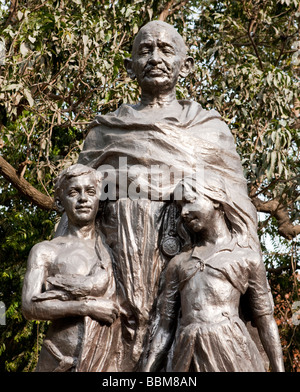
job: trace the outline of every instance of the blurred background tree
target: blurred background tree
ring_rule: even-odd
[[[99,113],[105,114],[116,109],[123,103],[134,103],[139,97],[138,85],[128,77],[123,66],[123,59],[130,56],[133,38],[141,26],[153,19],[163,20],[174,25],[184,37],[195,62],[194,72],[178,84],[177,92],[178,98],[194,99],[207,109],[217,109],[232,130],[247,178],[250,196],[259,213],[259,234],[269,279],[275,303],[275,315],[280,332],[287,371],[300,371],[300,336],[297,318],[299,311],[299,282],[297,272],[299,265],[299,132],[300,38],[299,34],[300,8],[299,0],[225,0],[221,1],[203,0],[138,1],[108,0],[95,1],[69,0],[46,1],[40,0],[0,0],[0,276],[0,300],[6,304],[6,326],[0,326],[0,371],[33,371],[48,323],[26,321],[21,314],[21,290],[28,254],[33,244],[50,238],[59,217],[53,206],[53,180],[62,169],[76,161],[86,135],[89,122]]]

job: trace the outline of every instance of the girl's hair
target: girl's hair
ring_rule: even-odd
[[[196,176],[186,177],[178,183],[174,191],[174,199],[178,200],[181,197],[177,195],[180,194],[184,201],[184,192],[186,191],[195,193],[196,197],[206,197],[215,202],[219,203],[221,208],[224,212],[224,217],[228,226],[236,237],[239,245],[246,248],[249,244],[249,240],[248,236],[249,232],[245,221],[238,206],[236,206],[229,196],[225,181],[222,176],[218,176],[207,170],[203,179],[203,181],[199,181]]]

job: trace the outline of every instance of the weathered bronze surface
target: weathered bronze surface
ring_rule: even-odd
[[[68,219],[68,226],[64,235],[57,237],[50,241],[45,241],[34,246],[29,256],[28,265],[23,288],[23,313],[27,319],[53,320],[42,348],[37,366],[37,371],[53,371],[62,372],[75,370],[80,371],[116,371],[114,346],[117,342],[121,324],[117,321],[110,327],[119,315],[119,307],[116,301],[116,289],[112,269],[110,251],[103,241],[100,231],[95,222],[98,211],[100,191],[100,174],[93,169],[80,165],[75,165],[61,173],[56,184],[56,202],[60,209],[66,212]]]
[[[264,371],[269,361],[273,371],[284,371],[278,331],[273,316],[273,305],[267,282],[257,234],[257,213],[249,198],[240,160],[230,130],[217,112],[204,110],[197,102],[176,99],[176,84],[179,77],[185,77],[193,68],[193,59],[188,57],[183,39],[171,25],[157,21],[146,24],[137,35],[133,43],[132,58],[124,61],[129,74],[141,87],[141,100],[134,105],[123,104],[115,113],[95,116],[78,161],[85,168],[92,168],[103,174],[99,214],[75,231],[71,230],[76,210],[68,209],[60,199],[65,211],[53,241],[36,245],[30,256],[23,296],[24,314],[30,318],[54,320],[40,356],[38,370],[46,370],[105,371]],[[79,188],[88,183],[88,174],[77,177]],[[90,231],[99,235],[83,237],[76,234]],[[99,248],[103,251],[101,258],[95,250]],[[254,324],[249,335],[249,323]]]
[[[195,371],[200,372],[265,372],[265,363],[245,324],[246,319],[244,312],[250,313],[274,371],[283,370],[280,343],[277,327],[273,315],[273,306],[268,287],[265,269],[259,253],[240,245],[240,237],[243,229],[237,218],[239,213],[234,207],[226,191],[225,180],[221,177],[215,177],[213,173],[207,172],[206,182],[198,184],[194,179],[185,178],[177,187],[183,188],[182,197],[178,202],[181,208],[182,221],[195,235],[195,246],[190,250],[180,253],[171,260],[166,268],[164,289],[161,295],[158,320],[143,369],[149,371],[158,371],[172,345],[171,355],[168,359],[167,370],[181,372]],[[247,293],[246,310],[241,302],[241,297]]]

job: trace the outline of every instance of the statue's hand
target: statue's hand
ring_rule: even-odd
[[[111,324],[115,321],[118,316],[119,318],[120,310],[118,304],[113,301],[108,299],[98,298],[94,300],[89,300],[86,302],[87,308],[87,315],[93,319],[104,322],[105,323]]]

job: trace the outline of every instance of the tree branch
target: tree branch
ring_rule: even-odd
[[[187,4],[189,0],[186,0],[180,1],[176,3],[176,0],[172,0],[168,1],[163,9],[160,14],[158,19],[162,21],[165,21],[167,18],[169,16],[173,14],[174,14],[174,12]]]
[[[162,21],[165,21],[168,15],[169,15],[170,9],[172,6],[174,2],[174,0],[171,0],[167,2],[167,3],[160,14],[158,19]]]
[[[296,237],[300,232],[300,225],[293,225],[290,219],[287,208],[280,203],[277,199],[267,201],[263,201],[256,197],[252,201],[258,212],[262,212],[270,214],[276,218],[278,222],[278,233],[287,239],[290,240]]]
[[[248,35],[251,43],[254,49],[255,53],[260,65],[261,70],[263,70],[264,69],[263,64],[260,57],[257,46],[256,45],[254,41],[253,37],[255,33],[255,29],[254,28],[256,21],[255,19],[250,22],[248,30]]]
[[[13,0],[10,2],[9,13],[9,14],[4,26],[4,28],[5,30],[12,21],[13,23],[13,20],[15,16],[17,9],[18,4],[18,0]]]
[[[54,201],[51,197],[45,195],[39,191],[35,188],[22,177],[18,175],[17,171],[2,157],[0,155],[0,174],[7,180],[24,196],[28,198],[36,205],[40,208],[47,210],[56,210],[55,206]]]
[[[281,266],[274,268],[267,268],[267,272],[279,275],[283,272],[281,271],[289,270],[293,270],[294,267],[291,265],[287,265],[289,266]],[[300,265],[297,264],[295,267],[295,269],[299,269],[300,267]]]
[[[282,46],[278,57],[275,63],[275,67],[277,67],[286,47],[289,36],[288,33],[290,29],[292,21],[294,17],[294,13],[292,13],[291,17],[289,19],[288,27],[287,27],[285,36],[282,42]]]

